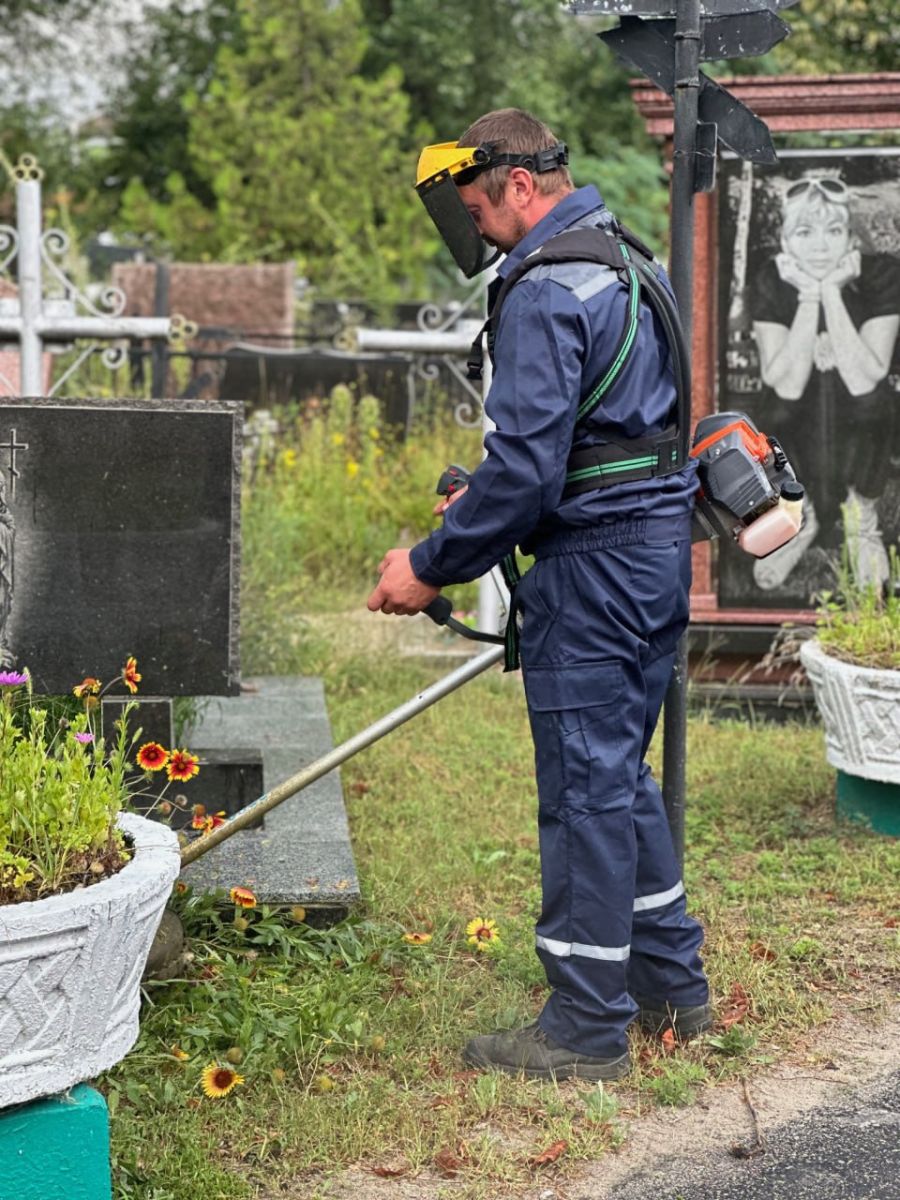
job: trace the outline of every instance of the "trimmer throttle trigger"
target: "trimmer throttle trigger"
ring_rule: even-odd
[[[457,492],[467,486],[470,478],[470,473],[458,465],[450,464],[441,475],[436,488],[436,493],[449,498]]]

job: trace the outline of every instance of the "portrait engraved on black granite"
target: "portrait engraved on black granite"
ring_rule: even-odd
[[[842,545],[857,583],[882,585],[889,577],[889,552],[900,534],[900,358],[900,149],[867,150],[782,152],[777,166],[761,167],[728,159],[722,165],[719,212],[719,409],[745,410],[762,430],[780,439],[807,489],[804,523],[797,538],[765,559],[753,560],[730,546],[719,547],[718,586],[720,607],[808,608],[823,590],[834,589]]]

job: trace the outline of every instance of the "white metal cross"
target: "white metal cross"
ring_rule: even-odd
[[[127,297],[118,289],[109,286],[103,291],[99,309],[71,282],[55,259],[64,255],[70,246],[68,237],[61,229],[42,230],[41,171],[34,156],[23,154],[13,171],[16,187],[16,228],[0,225],[0,274],[17,258],[18,297],[0,299],[0,342],[13,340],[19,343],[21,358],[20,389],[24,397],[42,395],[41,359],[45,344],[68,344],[79,338],[91,341],[49,391],[51,396],[91,354],[99,350],[98,341],[110,343],[101,353],[105,364],[113,370],[127,361],[124,340],[185,337],[192,333],[191,324],[180,317],[122,317]],[[62,290],[61,297],[45,297],[43,283],[44,270]],[[9,381],[0,376],[0,382],[11,389]]]

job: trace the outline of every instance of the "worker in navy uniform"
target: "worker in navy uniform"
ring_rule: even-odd
[[[486,456],[466,487],[446,502],[443,525],[411,550],[388,550],[367,607],[387,613],[412,614],[425,609],[443,587],[478,578],[519,546],[536,561],[515,589],[523,679],[535,747],[542,888],[535,943],[552,992],[535,1022],[523,1028],[473,1037],[464,1050],[469,1064],[540,1078],[613,1079],[629,1070],[627,1031],[632,1022],[687,1038],[711,1025],[708,987],[699,955],[703,929],[687,914],[685,893],[658,785],[645,761],[689,611],[692,506],[697,484],[694,467],[683,455],[676,470],[654,476],[627,470],[636,446],[662,444],[675,416],[676,393],[670,344],[651,306],[631,304],[622,274],[591,261],[538,263],[511,286],[489,340],[495,370],[485,410],[497,428],[486,435]],[[512,273],[564,231],[619,228],[595,187],[572,188],[565,147],[545,125],[521,110],[505,109],[482,116],[458,140],[423,150],[418,169],[418,192],[461,268],[471,277],[488,263],[486,245],[504,254],[488,305]],[[586,420],[578,416],[600,380],[614,377]],[[573,486],[572,477],[593,473],[604,485]],[[574,455],[603,465],[572,472]]]

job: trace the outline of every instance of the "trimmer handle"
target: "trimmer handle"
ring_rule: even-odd
[[[470,474],[465,468],[451,463],[441,475],[436,488],[436,493],[449,498],[469,484]]]

